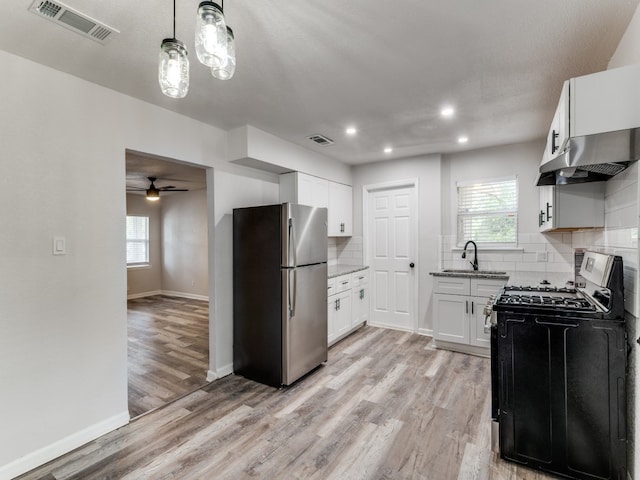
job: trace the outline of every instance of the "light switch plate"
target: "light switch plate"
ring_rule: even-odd
[[[542,252],[537,252],[537,256],[536,258],[538,262],[547,262],[548,260],[548,256],[546,251]]]
[[[53,255],[65,255],[66,253],[66,237],[62,236],[54,236],[53,239]]]

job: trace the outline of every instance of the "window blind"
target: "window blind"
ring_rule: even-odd
[[[141,216],[126,216],[126,225],[127,265],[149,264],[149,217]]]
[[[512,179],[470,184],[458,184],[457,191],[458,208],[457,213],[458,230],[457,235],[457,244],[461,245],[468,240],[473,240],[477,243],[492,244],[517,244],[517,183],[515,178]]]

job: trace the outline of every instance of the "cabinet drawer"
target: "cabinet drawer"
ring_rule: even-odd
[[[355,272],[351,274],[351,284],[352,288],[355,288],[361,285],[367,284],[369,280],[369,274],[368,270],[365,270],[361,271]]]
[[[470,290],[470,295],[476,297],[488,297],[491,295],[496,295],[501,287],[505,285],[506,281],[504,280],[484,279],[480,278],[476,279],[471,279]]]
[[[345,291],[351,288],[351,279],[350,275],[343,275],[335,278],[336,282],[336,288],[335,292],[338,293]]]
[[[443,277],[437,276],[434,281],[434,292],[441,294],[466,295],[470,295],[470,283],[471,279],[467,278],[451,277]]]
[[[329,296],[330,296],[336,293],[336,278],[330,278],[327,283],[328,285],[327,291],[328,295]]]

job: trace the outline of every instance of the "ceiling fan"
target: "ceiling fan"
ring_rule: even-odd
[[[156,187],[154,182],[158,179],[155,177],[147,177],[150,182],[150,186],[148,188],[134,187],[130,187],[126,189],[129,190],[146,191],[146,197],[148,200],[155,201],[159,200],[160,196],[160,192],[181,191],[188,191],[188,189],[179,189],[173,186]]]

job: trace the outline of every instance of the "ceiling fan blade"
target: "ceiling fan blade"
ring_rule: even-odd
[[[160,187],[159,190],[162,191],[188,191],[188,189],[178,189],[174,187]]]

